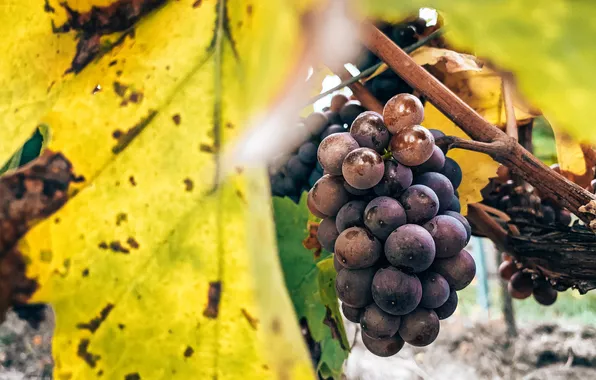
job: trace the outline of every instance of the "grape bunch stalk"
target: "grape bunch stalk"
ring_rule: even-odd
[[[351,124],[349,131],[331,135],[322,140],[317,152],[317,160],[325,172],[308,193],[307,204],[312,214],[323,219],[318,230],[318,239],[325,249],[334,252],[334,260],[337,273],[336,288],[345,318],[361,325],[363,342],[371,353],[384,357],[394,355],[407,343],[416,346],[426,346],[435,340],[439,332],[440,322],[454,313],[458,300],[456,292],[468,286],[475,276],[475,263],[465,248],[471,236],[471,226],[459,212],[460,204],[455,191],[463,179],[459,165],[445,154],[434,142],[440,131],[431,131],[419,125],[423,120],[424,110],[419,98],[403,92],[386,102],[382,115],[371,111],[362,112]]]

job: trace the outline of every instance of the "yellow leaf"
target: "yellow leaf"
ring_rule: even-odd
[[[498,164],[487,155],[480,153],[458,149],[453,149],[448,152],[447,156],[453,158],[461,167],[463,175],[463,180],[458,189],[463,215],[467,214],[468,204],[480,202],[483,199],[479,191],[488,184],[488,179],[495,176]],[[425,115],[423,125],[427,128],[438,129],[442,131],[447,135],[465,138],[470,138],[466,134],[448,119],[438,110],[431,104],[427,102],[425,106]]]
[[[556,148],[559,167],[563,171],[567,171],[580,176],[586,174],[586,164],[584,154],[580,143],[572,139],[566,132],[556,125],[551,124],[555,137]]]
[[[56,379],[126,378],[157,379],[266,379],[313,379],[311,365],[281,273],[276,252],[266,172],[238,168],[238,174],[222,183],[218,151],[239,135],[250,114],[272,102],[301,53],[300,20],[304,7],[292,2],[233,0],[225,1],[171,1],[142,16],[134,26],[134,34],[123,34],[123,39],[78,71],[62,76],[74,56],[74,48],[80,35],[75,29],[63,34],[52,33],[51,22],[65,23],[65,8],[51,2],[55,12],[41,14],[44,7],[26,2],[11,3],[13,31],[2,25],[4,36],[29,35],[22,51],[16,43],[13,61],[23,63],[28,55],[56,48],[57,40],[67,40],[71,49],[63,50],[32,74],[44,81],[59,80],[46,99],[33,81],[22,80],[31,70],[16,63],[0,73],[0,82],[34,87],[28,117],[6,126],[10,137],[17,140],[32,126],[43,123],[52,131],[48,148],[62,153],[72,162],[76,173],[84,178],[78,190],[58,213],[34,227],[19,244],[30,263],[27,273],[41,285],[33,300],[52,303],[57,315],[53,347]],[[27,102],[16,93],[0,97],[3,119],[16,117],[5,110],[17,102]],[[75,10],[90,9],[89,2],[73,0]],[[30,26],[29,14],[45,27]],[[43,70],[53,63],[61,65],[59,70]],[[2,154],[18,143],[2,145]]]
[[[481,65],[474,56],[460,53],[447,49],[428,47],[425,46],[418,49],[411,54],[411,56],[416,63],[420,65],[429,65],[436,66],[440,71],[448,73],[454,73],[464,71],[481,71]]]

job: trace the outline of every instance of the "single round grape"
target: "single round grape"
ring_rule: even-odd
[[[437,196],[432,189],[423,185],[412,185],[400,196],[399,200],[405,210],[408,223],[421,224],[428,221],[437,215],[439,207],[439,201]]]
[[[309,141],[302,144],[298,151],[298,157],[303,163],[307,165],[311,168],[316,163],[317,159],[317,145],[314,143]]]
[[[336,124],[333,124],[328,127],[321,133],[319,139],[323,140],[327,137],[334,134],[347,132],[343,125]]]
[[[369,336],[361,329],[361,334],[363,343],[366,348],[372,353],[377,356],[382,357],[389,357],[394,355],[398,353],[404,346],[404,342],[402,338],[397,334],[392,337],[383,339],[375,339]]]
[[[297,184],[296,180],[289,176],[290,175],[286,175],[283,177],[282,184],[282,189],[284,194],[288,196],[298,194],[299,192],[298,184]]]
[[[339,112],[341,118],[344,123],[351,125],[358,115],[367,110],[357,101],[351,100],[344,105]]]
[[[356,196],[363,196],[371,194],[371,189],[357,189],[353,187],[346,182],[344,180],[344,187],[348,193],[349,193]]]
[[[373,300],[371,290],[372,282],[377,269],[373,267],[362,269],[352,269],[344,268],[337,274],[336,281],[336,289],[338,298],[349,306],[355,308],[361,308],[371,304]]]
[[[408,46],[416,42],[416,28],[412,25],[405,25],[401,24],[403,25],[398,25],[392,28],[391,39],[399,46]]]
[[[441,149],[438,146],[434,145],[432,154],[429,159],[420,165],[413,168],[417,173],[430,172],[439,172],[443,167],[445,163],[445,156]]]
[[[387,101],[383,110],[383,118],[387,127],[391,133],[396,134],[407,127],[420,124],[424,118],[424,108],[420,100],[416,96],[405,93],[396,95]]]
[[[289,160],[287,164],[286,168],[288,175],[292,177],[295,181],[300,182],[306,180],[309,176],[312,169],[307,165],[301,161],[297,155],[293,155]]]
[[[308,179],[308,185],[312,188],[317,181],[323,176],[323,173],[316,170],[313,170],[310,175]]]
[[[308,192],[307,201],[307,206],[310,212],[315,216],[319,218],[327,218],[328,216],[320,212],[316,207],[313,200],[312,195],[312,190]]]
[[[390,338],[396,334],[400,325],[401,317],[387,313],[380,309],[375,303],[367,306],[361,317],[360,323],[363,330],[369,336],[376,339]]]
[[[458,302],[458,298],[457,294],[455,290],[451,289],[450,294],[446,302],[441,306],[435,309],[434,309],[440,321],[449,317],[454,313],[457,308]]]
[[[342,175],[342,165],[347,155],[351,152],[359,148],[358,144],[348,132],[343,132],[327,136],[320,144],[317,153],[318,160],[324,170],[330,174],[337,175]]]
[[[318,135],[324,130],[328,123],[328,119],[324,113],[318,112],[314,112],[307,116],[304,122],[305,127],[311,135]]]
[[[466,244],[468,243],[472,235],[472,231],[471,226],[468,221],[464,216],[457,212],[453,211],[447,211],[443,214],[450,216],[458,220],[464,226],[467,235]]]
[[[364,309],[360,308],[355,308],[351,307],[344,303],[342,303],[342,311],[345,318],[350,321],[354,323],[360,323],[360,320],[363,313]]]
[[[324,218],[321,222],[318,228],[317,234],[317,238],[322,247],[329,252],[333,252],[336,240],[338,239],[339,233],[336,227],[335,218]]]
[[[281,173],[277,173],[270,177],[271,187],[271,191],[273,196],[283,196],[285,195],[284,190],[284,175]]]
[[[513,298],[519,299],[523,299],[527,298],[532,295],[533,289],[533,281],[530,274],[522,272],[517,272],[512,275],[510,280],[508,284],[508,290],[510,294]]]
[[[387,268],[379,269],[375,275],[372,284],[372,296],[376,304],[385,312],[395,315],[404,315],[409,313],[417,307],[422,297],[422,289],[419,279],[414,275],[405,273],[391,266]]]
[[[382,254],[382,244],[373,236],[371,232],[364,228],[358,227],[350,227],[340,233],[335,244],[335,252],[341,264],[346,267],[352,269],[356,269],[369,267],[373,265],[378,261]]]
[[[420,306],[425,308],[432,309],[438,308],[446,302],[450,294],[450,288],[448,283],[444,277],[437,273],[428,271],[419,275],[422,288],[422,297],[420,302]]]
[[[461,168],[456,161],[449,157],[446,157],[444,166],[440,173],[447,177],[452,183],[454,189],[458,188],[462,181],[463,176]]]
[[[572,213],[569,211],[565,209],[561,209],[557,214],[557,222],[562,225],[567,226],[569,226],[572,220]]]
[[[433,262],[435,255],[435,244],[430,233],[420,226],[413,224],[407,224],[398,228],[389,235],[384,245],[385,256],[392,265],[410,272],[419,273],[429,268]]]
[[[339,112],[335,112],[330,110],[328,110],[324,112],[324,113],[328,119],[328,125],[339,125],[343,127],[344,124],[339,114]]]
[[[446,136],[445,133],[440,130],[436,129],[429,129],[429,130],[435,139],[436,140],[442,137],[444,137]]]
[[[518,271],[518,269],[516,265],[513,261],[503,261],[499,266],[498,271],[501,278],[506,281],[509,281],[513,275],[514,274]]]
[[[375,236],[384,241],[396,228],[406,223],[406,217],[405,210],[399,202],[391,197],[382,196],[374,199],[366,206],[364,213],[364,222],[366,226]]]
[[[412,170],[410,168],[391,160],[384,162],[384,174],[381,180],[374,188],[375,195],[384,196],[389,196],[396,197],[408,188],[412,184],[413,178]]]
[[[453,217],[446,215],[438,215],[423,225],[423,227],[429,231],[435,242],[437,258],[447,258],[458,254],[467,244],[467,233],[463,224]]]
[[[367,203],[363,201],[358,200],[354,200],[347,203],[340,209],[336,217],[336,223],[337,229],[340,233],[346,229],[352,227],[364,227],[364,211],[366,207]]]
[[[540,282],[533,290],[533,295],[536,301],[540,304],[545,306],[549,306],[555,303],[558,295],[557,291],[550,286],[547,282]]]
[[[390,70],[386,70],[385,72],[367,82],[365,85],[375,96],[383,104],[390,100],[394,95],[398,93],[412,91],[412,88],[407,83],[402,80],[394,73]],[[389,72],[394,75],[386,78],[383,74],[387,73]],[[370,83],[370,86],[366,86]]]
[[[475,275],[476,271],[475,263],[471,255],[465,250],[463,250],[456,255],[452,257],[444,259],[436,259],[431,268],[434,272],[438,273],[444,277],[452,288],[456,290],[462,290],[471,283]]]
[[[342,178],[338,176],[332,176],[327,174],[317,181],[311,190],[313,195],[313,204],[320,212],[329,216],[335,216],[342,206],[349,201],[349,195],[344,187]]]
[[[416,310],[402,318],[402,322],[399,329],[399,334],[404,341],[414,346],[421,347],[431,344],[437,337],[439,333],[440,327],[439,319],[435,311],[423,308],[417,308]]]
[[[378,153],[371,149],[367,148],[359,148],[349,152],[343,161],[341,171],[346,182],[353,187],[359,189],[368,189],[373,187],[379,183],[384,174],[384,164],[383,159]]]
[[[381,155],[388,146],[390,138],[390,134],[385,126],[381,115],[372,111],[366,111],[359,115],[352,124],[350,129],[350,133],[360,146],[369,148],[374,150]]]
[[[424,185],[432,189],[439,199],[439,213],[445,211],[449,206],[454,195],[454,189],[452,184],[447,177],[439,173],[433,172],[426,172],[414,178],[414,184],[419,184]]]
[[[337,273],[339,273],[344,267],[339,261],[337,257],[337,255],[333,254],[333,258],[334,268]]]
[[[419,125],[413,125],[405,127],[392,137],[390,141],[390,146],[393,157],[399,162],[407,166],[417,166],[422,164],[430,158],[433,153],[434,148],[434,138],[427,129]]]
[[[454,194],[452,198],[449,206],[448,206],[446,211],[453,211],[457,213],[460,213],[461,211],[461,205],[458,197]]]
[[[551,207],[547,205],[543,205],[542,208],[542,212],[543,216],[541,220],[543,224],[554,224],[556,221],[556,214],[555,210]]]
[[[330,110],[334,112],[339,112],[341,109],[349,100],[347,96],[342,94],[337,94],[332,97],[330,105]]]

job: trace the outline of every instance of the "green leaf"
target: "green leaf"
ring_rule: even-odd
[[[323,377],[332,377],[338,379],[341,374],[343,363],[347,356],[349,347],[340,312],[334,284],[336,275],[331,254],[325,251],[319,252],[305,248],[303,241],[310,233],[308,227],[310,215],[306,206],[306,197],[304,193],[298,206],[287,198],[273,198],[275,220],[280,259],[288,289],[299,319],[306,318],[310,332],[314,341],[320,344],[321,352],[321,357],[316,366]]]
[[[593,68],[596,57],[594,42],[596,38],[596,26],[589,17],[596,12],[596,3],[592,1],[554,0],[548,2],[533,0],[520,1],[516,0],[414,0],[410,1],[372,0],[358,2],[366,13],[384,18],[394,18],[398,15],[413,12],[422,7],[437,8],[445,17],[448,31],[446,39],[482,57],[486,57],[501,67],[515,73],[521,90],[526,97],[552,119],[553,123],[565,129],[574,136],[584,141],[596,142],[596,129],[592,126],[596,118],[596,107],[592,106],[596,95],[596,79]]]

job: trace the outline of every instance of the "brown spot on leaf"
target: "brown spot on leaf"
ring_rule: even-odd
[[[109,248],[108,244],[104,241],[103,241],[99,243],[98,246],[100,249],[104,249],[104,250]]]
[[[134,187],[135,186],[138,184],[136,182],[134,176],[130,176],[129,179],[130,184]]]
[[[326,309],[326,314],[323,323],[328,326],[331,331],[332,338],[338,340],[343,350],[348,349],[344,346],[344,342],[343,342],[341,333],[336,320],[334,319],[331,311],[329,307],[325,305]]]
[[[135,372],[136,373],[132,373],[125,375],[124,380],[141,380],[139,373]]]
[[[194,186],[194,185],[193,181],[189,178],[185,178],[183,181],[185,186],[185,191],[189,192],[193,190]]]
[[[185,358],[189,358],[190,357],[194,354],[194,349],[192,347],[188,346],[187,346],[183,354]]]
[[[278,318],[274,318],[271,324],[271,329],[274,334],[280,334],[282,329],[280,320]]]
[[[246,309],[242,308],[241,311],[243,315],[254,330],[256,330],[258,326],[258,319],[257,319],[250,315]]]
[[[102,90],[102,89],[101,85],[97,84],[92,91],[92,95],[94,95]]]
[[[49,0],[45,0],[44,3],[44,12],[51,13],[55,13],[55,9],[50,5]]]
[[[128,245],[132,248],[134,249],[138,249],[140,246],[138,242],[136,241],[134,237],[129,237],[127,240]]]
[[[107,65],[110,67],[111,67],[117,64],[117,60],[113,60]]]
[[[121,253],[126,254],[130,253],[130,250],[122,245],[120,242],[121,241],[112,241],[111,243],[110,241],[109,247],[113,252],[117,253]]]
[[[181,118],[180,114],[176,114],[172,116],[172,119],[175,124],[176,125],[180,125],[181,122]]]
[[[100,51],[101,43],[100,37],[99,33],[94,35],[91,35],[86,38],[80,38],[77,44],[76,48],[76,52],[70,67],[65,72],[65,74],[72,73],[78,73],[88,64],[95,58]]]
[[[144,129],[153,119],[157,115],[157,111],[151,110],[148,115],[132,127],[123,135],[117,138],[118,140],[117,145],[112,148],[112,152],[115,154],[122,152]]]
[[[90,343],[90,339],[81,339],[77,349],[77,356],[83,359],[91,368],[95,368],[97,364],[101,357],[98,355],[89,352],[88,348]]]
[[[227,122],[226,125],[227,128],[232,129],[234,128],[234,126],[231,122]]]
[[[75,326],[79,329],[86,329],[94,333],[101,325],[107,318],[114,307],[114,304],[108,303],[100,312],[99,316],[97,316],[92,319],[87,323],[80,323]]]
[[[197,8],[201,5],[202,1],[203,0],[198,0],[194,1],[194,2],[192,6],[193,8]]]
[[[252,15],[253,9],[253,7],[250,3],[248,6],[247,4],[246,11],[249,16]]]
[[[118,328],[121,330],[124,330],[126,326],[123,324],[118,324]]]
[[[322,246],[318,240],[317,235],[319,223],[310,221],[307,223],[308,235],[302,242],[303,246],[307,249],[312,251],[315,259],[317,259],[320,257],[322,250]]]
[[[203,314],[205,317],[213,319],[217,318],[219,310],[219,305],[221,297],[222,286],[220,280],[215,282],[210,282],[209,286],[208,295],[208,302]]]
[[[136,92],[134,92],[131,93],[128,99],[132,102],[134,103],[138,103],[142,101],[143,99],[143,93],[134,91]]]
[[[236,189],[236,194],[241,201],[246,204],[247,202],[245,197],[242,191],[238,189]]]
[[[200,151],[208,153],[215,153],[215,151],[214,147],[210,146],[206,144],[200,144]]]
[[[90,269],[86,268],[82,271],[82,276],[85,277],[87,277],[89,274],[89,270]]]
[[[122,131],[118,129],[119,130],[114,130],[112,133],[112,137],[115,139],[120,139],[122,137],[123,133]]]
[[[100,377],[102,376],[104,372],[102,371],[104,370],[100,370],[97,372],[97,376]]]
[[[117,81],[114,81],[113,83],[113,87],[114,91],[118,96],[123,97],[124,97],[126,92],[128,88],[129,87]]]
[[[118,213],[116,217],[116,225],[118,226],[122,225],[120,224],[127,221],[127,214],[122,212],[120,213]]]

